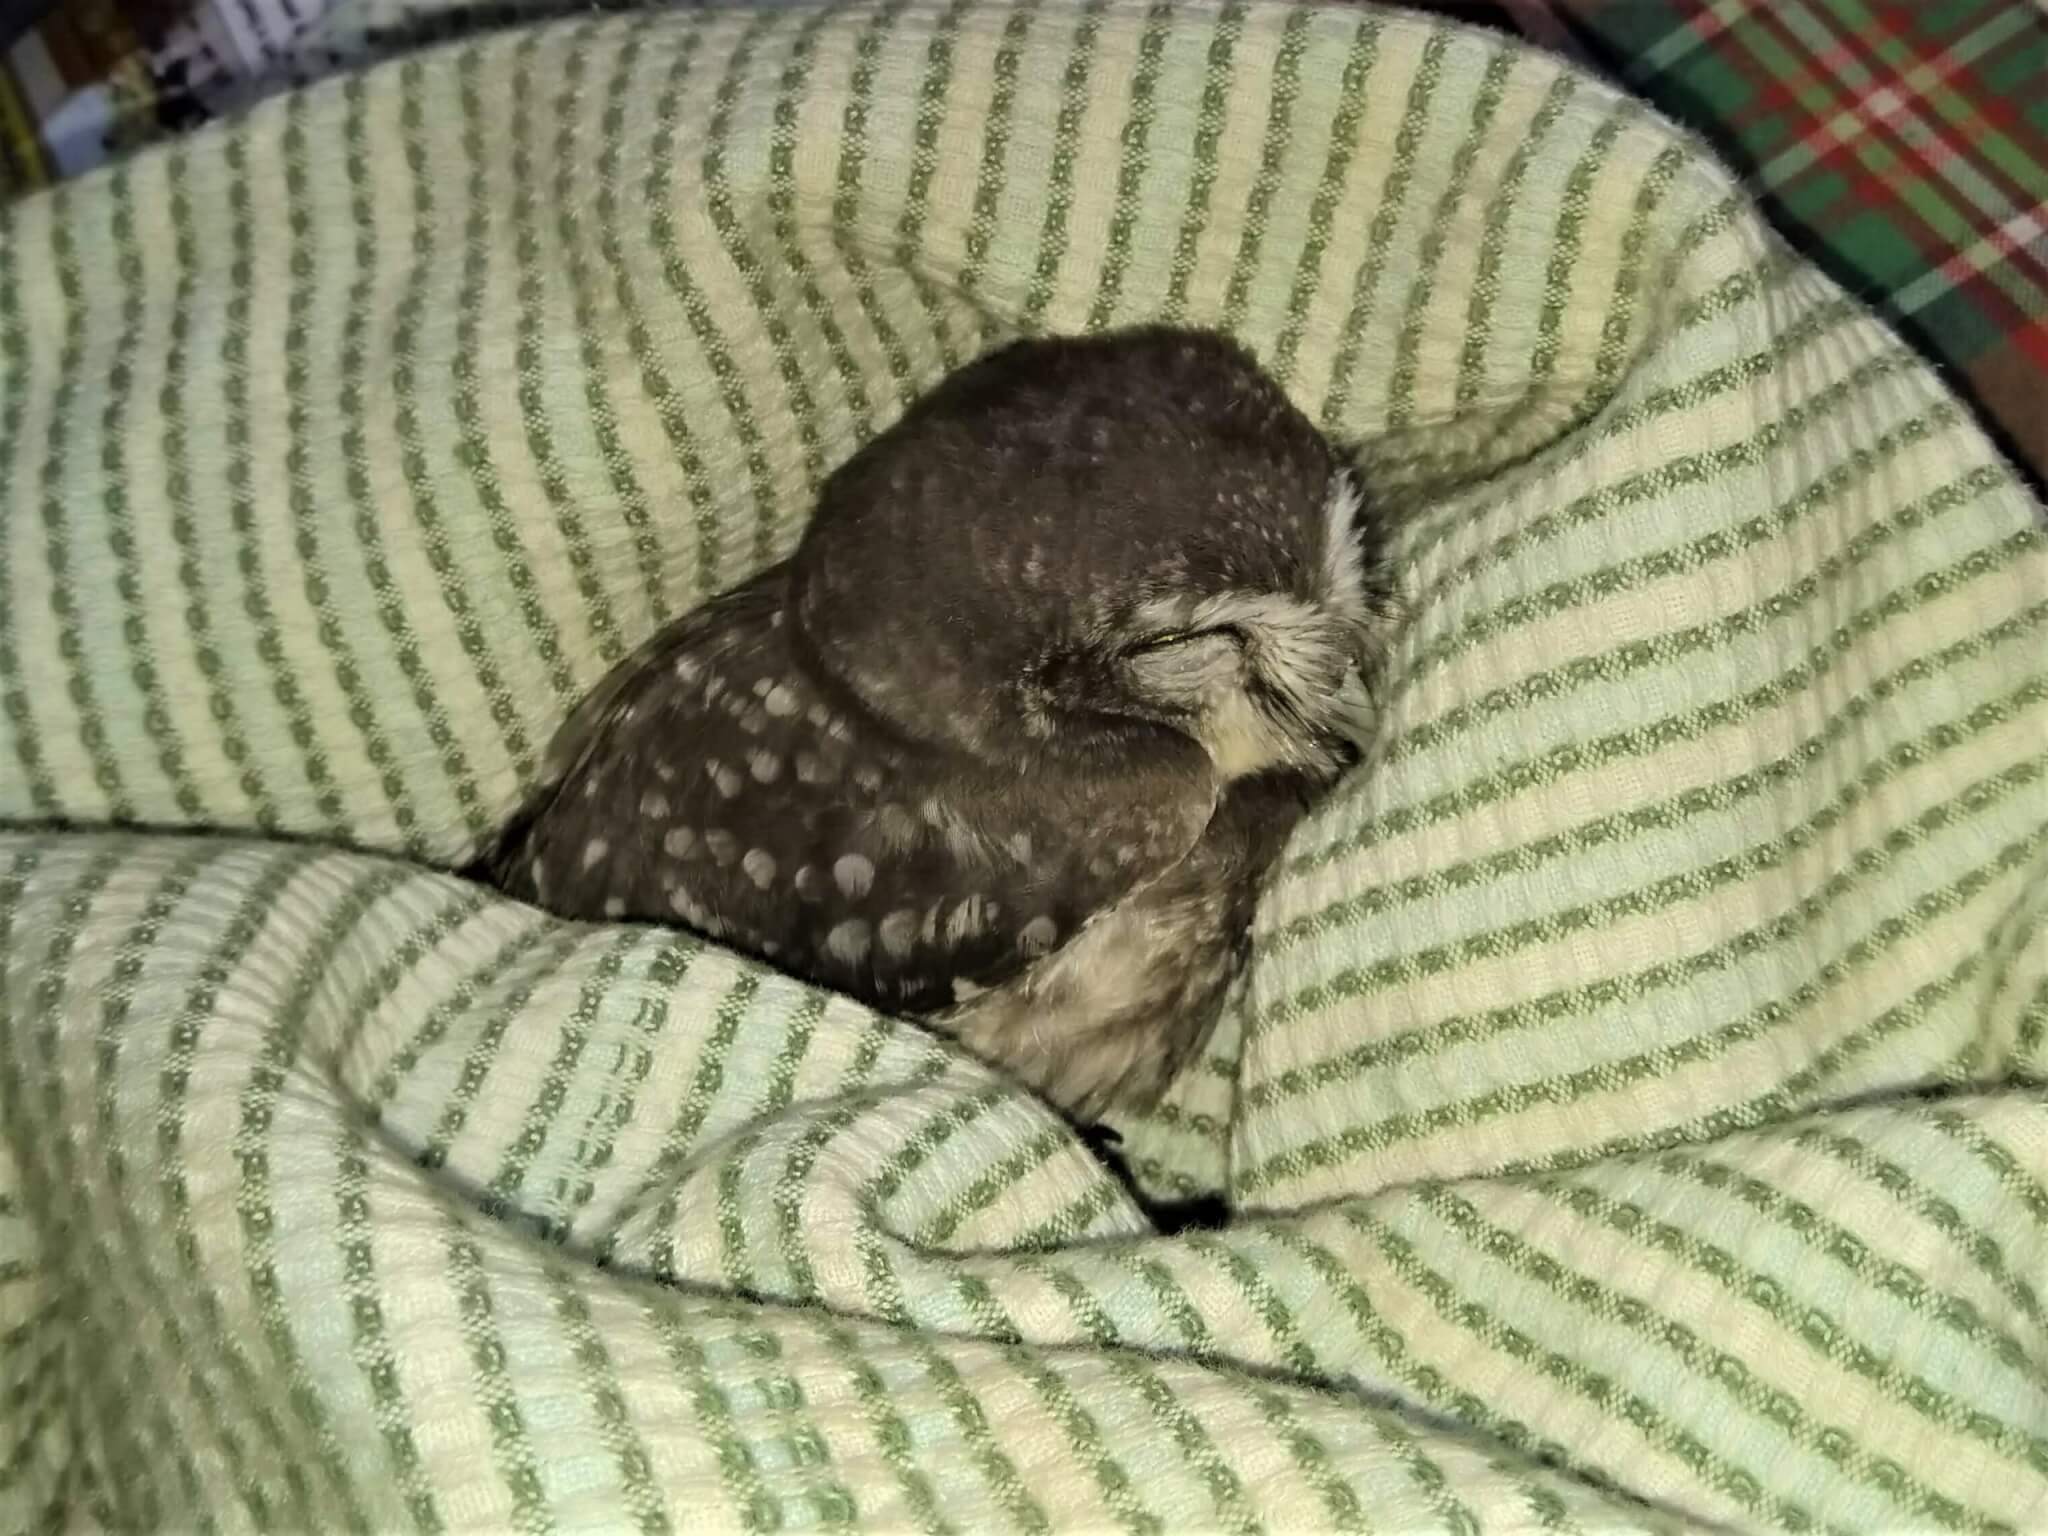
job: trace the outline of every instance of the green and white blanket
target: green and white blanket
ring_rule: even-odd
[[[1633,102],[1505,40],[1368,8],[1123,0],[883,4],[572,19],[385,64],[9,210],[0,242],[0,1275],[0,1528],[194,1530],[1232,1529],[2048,1529],[2048,545],[2036,507],[1927,367],[1771,237],[1725,171]],[[1249,341],[1314,416],[1358,441],[1401,522],[1407,609],[1375,755],[1303,832],[1263,913],[1254,974],[1213,1055],[1128,1141],[1152,1193],[1227,1193],[1231,1225],[1166,1237],[1046,1110],[936,1040],[669,931],[561,924],[443,875],[511,805],[577,695],[652,627],[787,549],[824,474],[923,387],[1000,335],[1152,318],[1221,325]]]

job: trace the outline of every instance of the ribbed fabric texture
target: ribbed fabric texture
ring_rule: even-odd
[[[1729,177],[1641,106],[1503,39],[1356,6],[893,3],[575,19],[382,64],[7,211],[0,239],[0,1030],[0,1528],[198,1530],[1614,1529],[1700,1522],[1788,1529],[2025,1531],[2048,1523],[2048,1105],[2048,766],[2048,544],[2035,506],[1925,364],[1772,239]],[[1262,916],[1251,980],[1209,1059],[1127,1139],[1155,1194],[1228,1192],[1232,1226],[1166,1238],[1048,1112],[936,1040],[668,931],[564,925],[441,875],[511,806],[565,710],[639,637],[789,547],[823,475],[944,371],[1005,334],[1159,319],[1223,326],[1249,342],[1313,417],[1360,444],[1398,528],[1405,605],[1373,756],[1301,834]]]

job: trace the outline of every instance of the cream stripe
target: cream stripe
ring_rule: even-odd
[[[1742,1361],[1757,1382],[1779,1389],[1800,1404],[1815,1424],[1848,1429],[1857,1439],[1859,1481],[1870,1477],[1867,1457],[1888,1456],[1913,1469],[1924,1484],[1996,1519],[2023,1522],[2043,1487],[2011,1459],[1891,1399],[1865,1379],[1788,1337],[1770,1316],[1686,1263],[1622,1239],[1604,1224],[1582,1218],[1561,1203],[1533,1198],[1513,1185],[1472,1184],[1457,1191],[1490,1221],[1526,1237],[1531,1223],[1541,1231],[1532,1244],[1575,1272],[1597,1278],[1650,1307],[1661,1318],[1682,1318],[1695,1335]],[[1617,1329],[1614,1347],[1641,1352],[1641,1377],[1648,1380],[1672,1357],[1655,1342],[1630,1343]],[[1611,1327],[1605,1320],[1569,1310],[1556,1319],[1561,1332],[1577,1323],[1598,1334]],[[1698,1411],[1736,1410],[1734,1400],[1702,1384]],[[1654,1268],[1646,1286],[1635,1281],[1647,1266]],[[1803,1455],[1820,1460],[1813,1446]]]

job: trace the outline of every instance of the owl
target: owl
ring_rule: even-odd
[[[1080,1123],[1152,1104],[1202,1046],[1244,961],[1260,886],[1307,808],[1355,759],[1373,718],[1368,683],[1387,636],[1390,591],[1384,539],[1337,451],[1238,345],[1206,332],[1151,327],[1098,336],[1015,341],[954,372],[830,476],[793,555],[672,623],[617,666],[569,716],[549,749],[540,787],[487,854],[481,872],[510,893],[566,917],[675,923],[888,1012],[921,1019],[1029,1084]]]

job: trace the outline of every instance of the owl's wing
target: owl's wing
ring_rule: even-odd
[[[549,757],[553,782],[502,846],[498,882],[565,915],[681,922],[895,1012],[926,1013],[1016,977],[1135,889],[1165,874],[1197,844],[1217,799],[1214,775],[1201,751],[1178,736],[1142,741],[1093,773],[1023,771],[974,763],[891,732],[792,650],[773,572],[675,625],[616,670],[567,720]]]
[[[594,771],[601,772],[604,756],[621,751],[644,706],[659,706],[663,678],[673,675],[678,660],[719,651],[756,626],[779,601],[778,568],[771,568],[751,582],[677,618],[651,636],[613,666],[571,710],[552,735],[536,776],[520,805],[470,869],[473,875],[508,888],[530,887],[535,837],[561,807],[563,789],[573,780],[586,787]]]

